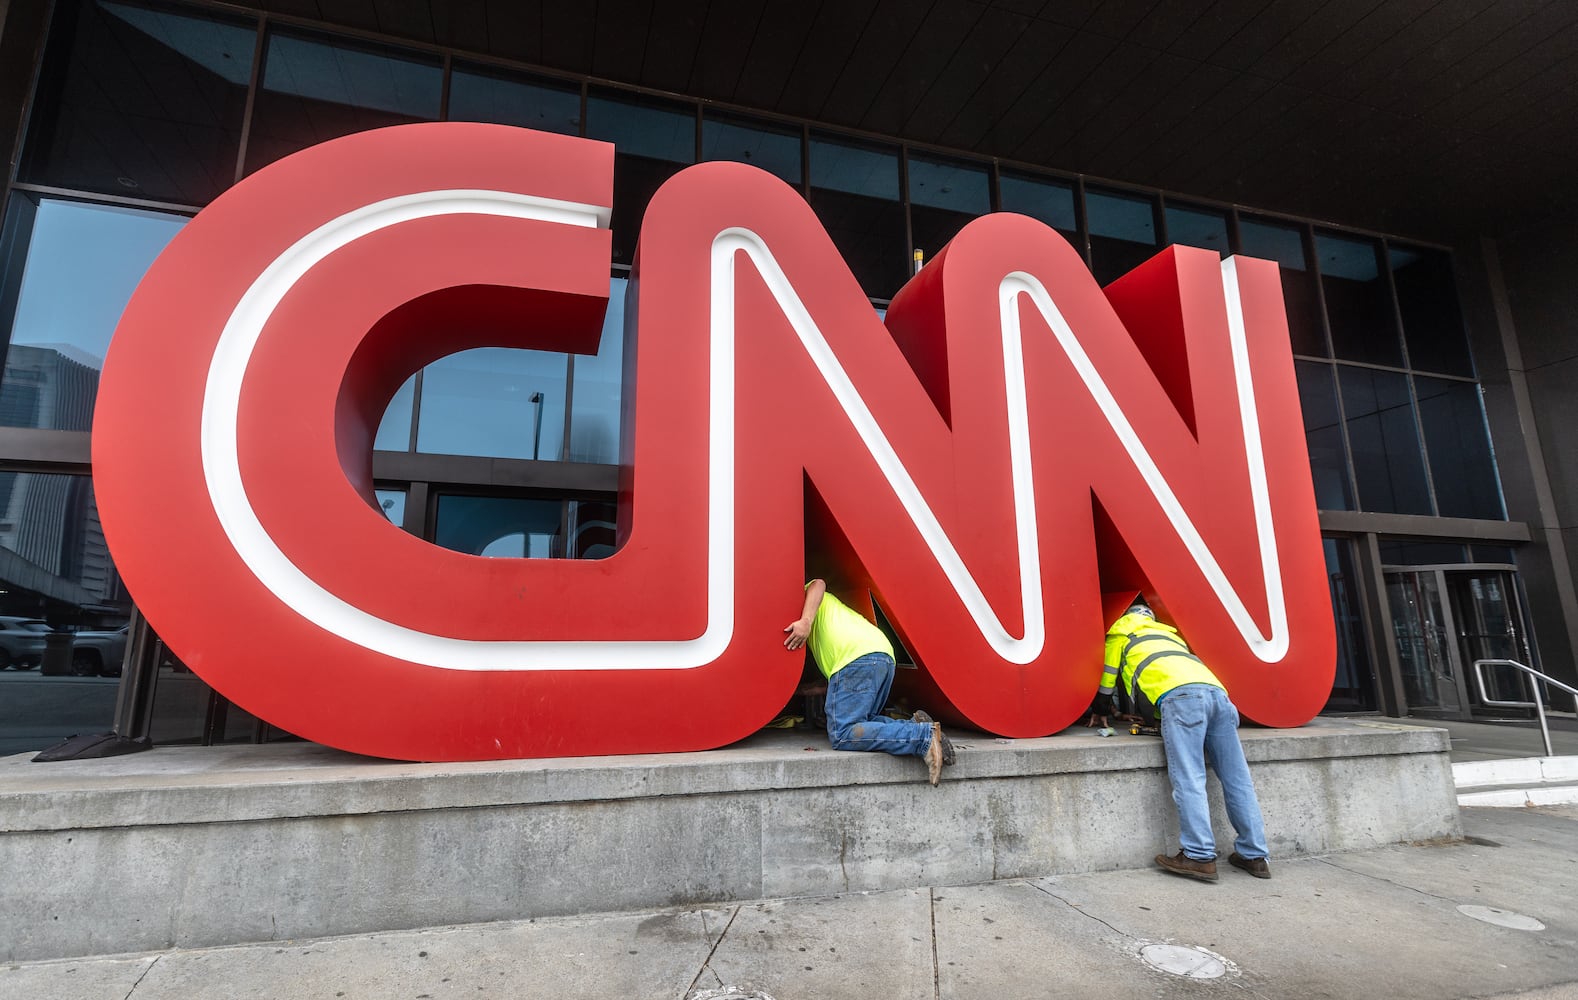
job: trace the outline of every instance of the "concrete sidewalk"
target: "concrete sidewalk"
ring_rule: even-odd
[[[1221,882],[1209,886],[1146,869],[969,885],[773,900],[708,908],[560,918],[242,946],[0,966],[0,996],[13,1000],[248,998],[577,998],[879,998],[894,1000],[1140,997],[1390,998],[1428,1000],[1509,995],[1542,1000],[1578,997],[1578,805],[1516,810],[1464,809],[1464,842],[1404,845],[1273,863],[1274,879],[1261,882],[1222,864]]]

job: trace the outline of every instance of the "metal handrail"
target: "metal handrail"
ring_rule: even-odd
[[[1545,749],[1545,757],[1553,756],[1553,750],[1538,681],[1544,681],[1578,697],[1578,690],[1515,660],[1490,658],[1475,660],[1473,666],[1478,689],[1482,702],[1488,706],[1518,708],[1536,708]],[[1485,665],[1499,665],[1513,667],[1521,671],[1534,699],[1529,702],[1493,700],[1486,693],[1483,669]]]

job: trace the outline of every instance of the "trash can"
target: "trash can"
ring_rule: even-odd
[[[74,636],[68,632],[51,632],[45,636],[45,647],[41,662],[41,674],[51,676],[65,676],[70,674]]]

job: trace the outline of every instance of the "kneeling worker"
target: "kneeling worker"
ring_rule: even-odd
[[[1262,816],[1237,731],[1240,716],[1219,679],[1192,653],[1175,628],[1157,621],[1150,607],[1137,599],[1107,631],[1100,697],[1110,698],[1119,679],[1139,713],[1148,717],[1158,712],[1173,798],[1179,814],[1181,850],[1176,856],[1158,855],[1154,861],[1168,872],[1205,881],[1217,881],[1215,838],[1211,829],[1205,770],[1207,757],[1222,786],[1227,814],[1238,836],[1228,862],[1258,878],[1270,878]],[[1106,725],[1106,718],[1093,714],[1090,724]]]
[[[930,783],[937,786],[942,766],[954,764],[955,752],[940,726],[920,711],[908,722],[883,715],[896,670],[892,647],[881,630],[827,591],[824,580],[815,579],[806,584],[802,617],[784,628],[786,648],[795,652],[809,643],[812,656],[828,682],[825,707],[827,728],[833,747],[840,750],[883,751],[897,755],[913,755],[925,758]]]

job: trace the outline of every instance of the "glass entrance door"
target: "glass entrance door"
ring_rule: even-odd
[[[1529,664],[1529,648],[1523,632],[1523,619],[1513,572],[1497,569],[1439,568],[1386,572],[1385,579],[1404,694],[1409,713],[1446,718],[1470,719],[1476,714],[1506,715],[1506,709],[1484,707],[1472,677],[1475,659],[1510,659]],[[1513,668],[1488,667],[1485,672],[1487,692],[1492,700],[1523,700],[1528,697],[1524,683]]]
[[[1482,706],[1472,679],[1473,661],[1480,659],[1509,659],[1529,664],[1528,650],[1521,631],[1522,619],[1512,574],[1504,571],[1484,570],[1445,573],[1457,635],[1457,646],[1464,674],[1471,691],[1470,706],[1484,712],[1506,715],[1507,709],[1489,709]],[[1486,688],[1492,700],[1525,700],[1528,696],[1526,686],[1513,668],[1487,667],[1485,671]]]
[[[1466,692],[1460,685],[1461,672],[1455,668],[1456,646],[1448,617],[1449,607],[1443,600],[1444,584],[1440,570],[1385,573],[1385,580],[1404,695],[1410,713],[1458,717],[1466,714]]]

